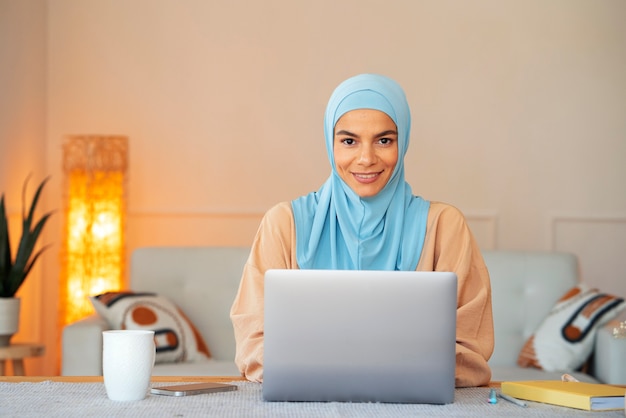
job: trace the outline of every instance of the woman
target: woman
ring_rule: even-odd
[[[231,312],[237,344],[236,363],[245,377],[252,381],[263,381],[263,316],[264,304],[263,283],[265,271],[271,268],[290,269],[342,269],[454,271],[458,278],[456,366],[456,387],[484,385],[489,382],[491,375],[487,362],[493,350],[493,327],[489,276],[478,247],[462,213],[452,206],[443,203],[426,201],[414,195],[404,177],[404,158],[409,144],[410,112],[403,90],[395,81],[380,75],[364,74],[346,80],[336,88],[329,101],[325,117],[326,148],[332,168],[331,176],[319,190],[290,202],[279,203],[265,214],[254,241]]]

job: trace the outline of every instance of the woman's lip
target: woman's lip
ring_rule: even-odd
[[[352,173],[354,178],[360,183],[367,184],[375,182],[379,177],[381,173],[382,172],[376,172],[374,173]]]

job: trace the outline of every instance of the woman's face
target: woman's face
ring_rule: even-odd
[[[398,159],[398,135],[396,125],[388,115],[381,111],[369,109],[357,109],[346,113],[337,121],[334,131],[334,156],[336,169],[339,175],[357,195],[363,198],[374,196],[384,188],[392,174]]]

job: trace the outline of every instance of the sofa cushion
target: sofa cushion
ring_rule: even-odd
[[[210,353],[208,347],[196,328],[179,307],[163,296],[152,293],[143,293],[126,291],[108,292],[90,298],[97,313],[106,320],[113,329],[149,329],[155,331],[156,354],[155,363],[195,361],[210,358]]]
[[[202,361],[179,363],[161,363],[154,366],[152,373],[153,376],[240,376],[241,373],[233,360],[224,360],[222,361],[211,358]]]
[[[529,337],[519,355],[517,363],[522,367],[533,367],[548,371],[566,371],[570,372],[578,369],[585,363],[592,351],[596,332],[599,327],[615,317],[626,305],[623,299],[580,284],[574,287],[561,297],[540,325],[533,335]]]
[[[492,375],[491,380],[493,382],[513,381],[536,380],[562,380],[563,372],[558,371],[550,372],[532,367],[525,367],[523,368],[516,365],[506,366],[491,366]],[[584,372],[569,372],[569,374],[578,380],[583,382],[594,383],[599,383],[599,381],[590,375]]]

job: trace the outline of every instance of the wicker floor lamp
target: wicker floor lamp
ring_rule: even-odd
[[[64,217],[60,296],[61,323],[66,324],[82,318],[94,311],[87,297],[106,291],[119,290],[123,285],[125,270],[125,244],[126,192],[128,157],[128,138],[121,136],[109,136],[89,135],[89,136],[68,136],[63,146],[64,192]]]

